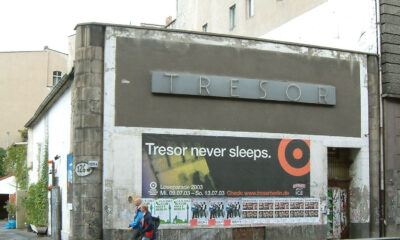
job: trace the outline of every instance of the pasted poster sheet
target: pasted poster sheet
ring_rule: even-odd
[[[310,141],[298,139],[269,139],[188,135],[142,134],[142,193],[144,197],[153,198],[189,198],[206,197],[210,198],[241,197],[308,197],[310,193]]]
[[[172,224],[189,224],[190,214],[191,203],[191,199],[185,198],[183,199],[173,199],[172,204]]]

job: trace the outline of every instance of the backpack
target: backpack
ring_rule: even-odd
[[[156,239],[157,235],[156,237],[158,229],[158,228],[160,224],[160,219],[161,218],[157,217],[152,216],[153,225],[154,225],[153,231],[153,235],[152,239]]]

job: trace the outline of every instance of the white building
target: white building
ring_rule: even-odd
[[[63,76],[65,77],[57,84],[39,107],[34,115],[25,126],[28,128],[28,142],[27,165],[32,168],[29,172],[29,184],[36,183],[40,176],[42,162],[49,160],[53,162],[49,164],[49,169],[52,169],[51,164],[54,164],[54,174],[50,170],[49,179],[49,186],[59,186],[62,204],[62,219],[69,219],[69,212],[71,204],[67,204],[67,159],[70,153],[71,117],[71,91],[69,87],[72,81],[73,74]],[[70,227],[70,221],[62,221],[61,232],[63,239],[67,239]],[[44,159],[46,149],[48,152],[48,159]],[[51,222],[51,215],[49,210],[49,223]],[[49,233],[51,232],[51,225],[49,224]],[[51,209],[51,205],[49,200],[49,209]]]
[[[177,18],[167,27],[170,28],[247,36],[263,38],[273,40],[284,41],[364,52],[377,54],[377,30],[376,26],[377,20],[376,0],[301,0],[275,0],[271,1],[257,0],[195,0],[191,1],[177,0]]]

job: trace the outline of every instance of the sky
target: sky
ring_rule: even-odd
[[[44,46],[61,52],[68,53],[68,36],[74,34],[74,28],[78,23],[91,22],[98,22],[130,25],[139,25],[142,23],[165,24],[165,21],[168,16],[176,17],[176,0],[70,0],[0,0],[0,7],[1,11],[0,18],[0,52],[9,51],[32,51],[43,50]]]

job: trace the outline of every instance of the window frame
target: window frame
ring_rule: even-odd
[[[61,81],[62,77],[62,72],[57,70],[55,71],[53,71],[53,86],[57,85],[58,82]]]
[[[235,28],[237,23],[236,20],[236,4],[233,4],[233,5],[229,7],[229,22],[230,30],[231,30]]]
[[[254,17],[255,13],[255,11],[254,0],[247,0],[247,17],[250,18]]]

